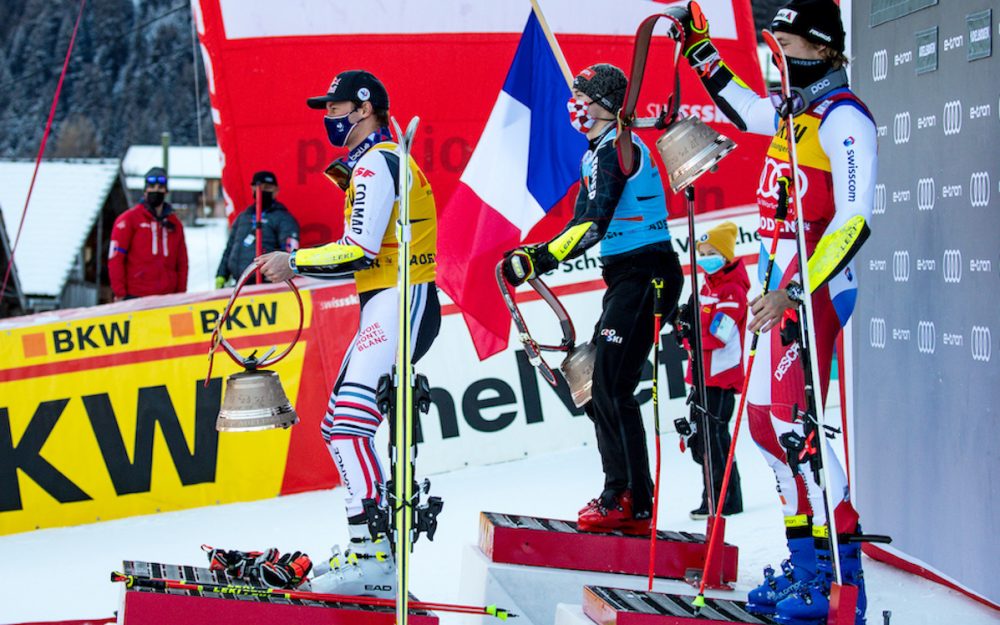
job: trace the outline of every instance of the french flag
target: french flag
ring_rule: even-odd
[[[579,163],[587,147],[586,137],[571,126],[565,102],[572,96],[564,70],[537,14],[531,11],[506,79],[483,131],[456,189],[444,209],[439,242],[439,263],[445,270],[438,273],[438,282],[463,313],[480,360],[507,348],[511,320],[495,282],[494,271],[504,252],[517,246],[579,179]]]

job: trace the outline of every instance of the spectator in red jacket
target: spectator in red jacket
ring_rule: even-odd
[[[144,198],[140,203],[121,214],[114,223],[110,244],[108,266],[115,301],[151,295],[185,292],[187,287],[188,259],[182,224],[165,201],[167,190],[167,178],[165,169],[154,167],[148,171],[145,177]]]
[[[749,280],[743,261],[735,258],[736,224],[724,222],[702,235],[697,244],[700,257],[697,262],[704,275],[704,282],[699,295],[702,352],[701,359],[705,376],[706,402],[700,403],[709,413],[707,437],[700,427],[702,423],[692,408],[691,420],[694,432],[689,441],[693,459],[699,464],[703,464],[706,438],[713,472],[712,479],[716,502],[720,491],[730,444],[729,424],[735,407],[735,395],[742,387],[744,379],[743,348],[747,319]],[[734,460],[727,496],[723,508],[723,515],[737,514],[743,510],[739,473]],[[684,338],[684,346],[690,351],[688,340],[693,324],[690,302],[679,311],[676,327],[678,338]],[[707,493],[703,491],[701,505],[690,513],[692,519],[706,518],[709,514]],[[692,370],[689,362],[686,381],[692,384]]]

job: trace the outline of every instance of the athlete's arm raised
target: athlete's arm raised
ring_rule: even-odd
[[[725,64],[710,37],[708,21],[697,2],[689,2],[688,8],[672,7],[666,11],[684,28],[684,56],[700,78],[713,100],[739,130],[757,134],[772,135],[777,129],[777,117],[773,106],[768,99],[758,95]]]

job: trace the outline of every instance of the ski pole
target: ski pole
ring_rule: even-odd
[[[704,370],[701,356],[702,352],[700,301],[697,275],[696,250],[697,244],[694,227],[695,211],[695,191],[693,185],[684,189],[687,207],[689,241],[688,246],[692,302],[691,309],[693,321],[690,342],[692,352],[699,357],[692,359],[692,380],[697,391],[697,400],[694,405],[700,416],[699,427],[707,438],[709,427],[709,421]],[[704,444],[703,457],[703,475],[709,510],[714,512],[716,500],[713,481],[714,469],[708,444]]]
[[[798,182],[798,168],[795,126],[791,103],[792,97],[787,64],[782,46],[770,31],[764,29],[762,36],[769,48],[781,75],[783,110],[779,112],[785,124],[791,179],[792,198],[795,206],[797,256],[802,287],[804,315],[800,315],[800,348],[803,360],[802,367],[805,380],[805,394],[807,402],[807,421],[814,420],[817,442],[816,459],[821,467],[817,469],[814,464],[814,478],[822,490],[833,566],[833,579],[838,585],[842,585],[841,568],[833,496],[827,487],[830,481],[828,462],[825,461],[825,443],[823,431],[825,422],[824,405],[817,386],[820,382],[815,331],[815,320],[808,266],[808,255],[804,239],[805,225]]]
[[[151,578],[112,572],[110,581],[124,583],[127,588],[146,588],[158,590],[171,589],[232,595],[293,599],[332,603],[339,603],[392,608],[396,606],[396,600],[361,596],[321,593],[290,589],[261,588],[243,585],[196,582],[163,578]],[[417,610],[433,611],[494,616],[499,619],[515,618],[519,615],[494,605],[482,606],[461,605],[420,601],[408,601],[409,608]]]
[[[660,479],[661,463],[661,448],[658,391],[658,376],[659,346],[663,313],[663,296],[664,280],[660,276],[652,280],[654,295],[653,372],[652,389],[652,397],[655,445],[655,472],[649,555],[648,584],[648,590],[652,590],[654,576]]]
[[[722,514],[723,504],[727,495],[736,446],[745,405],[750,378],[755,358],[760,332],[759,328],[753,335],[749,352],[747,365],[734,427],[717,504],[716,516]],[[778,234],[783,227],[787,215],[789,178],[782,177],[778,179],[779,187],[777,205],[775,213],[775,228],[770,246],[761,297],[769,292],[772,272],[775,262]],[[705,593],[708,569],[717,544],[717,533],[714,528],[708,538],[708,546],[698,594],[692,603],[699,609],[705,605]]]

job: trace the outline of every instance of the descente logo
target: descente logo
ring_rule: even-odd
[[[782,357],[775,371],[774,377],[778,381],[782,380],[787,371],[798,358],[799,354],[799,348],[798,343],[793,343]]]

